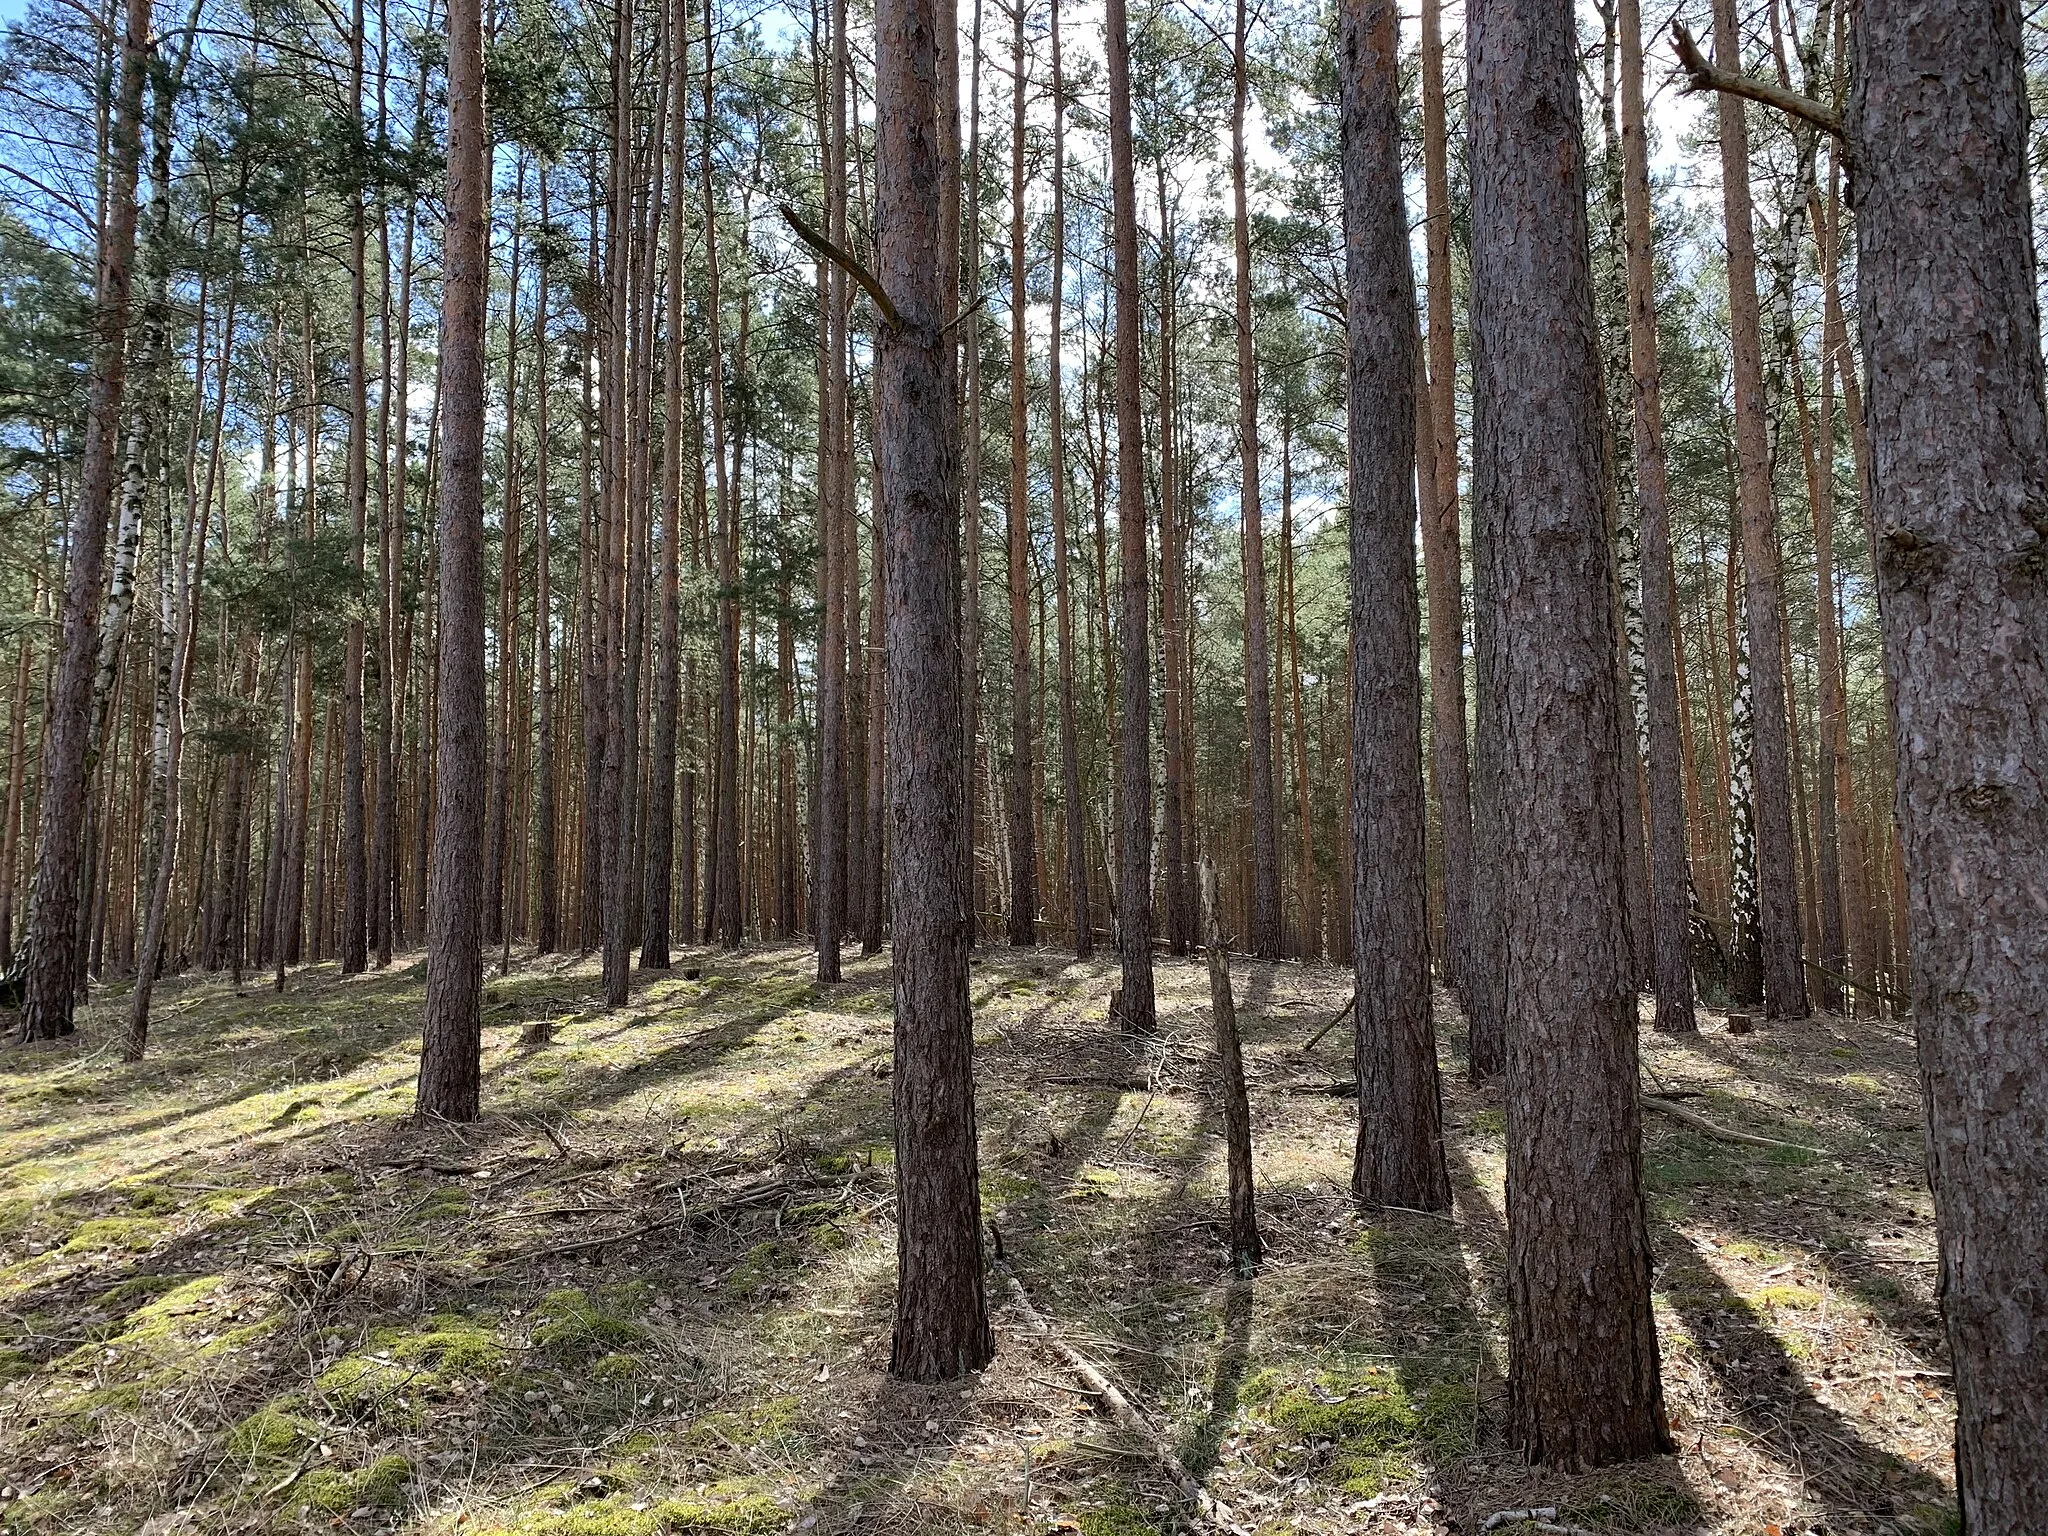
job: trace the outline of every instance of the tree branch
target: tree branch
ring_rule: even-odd
[[[1722,69],[1704,55],[1683,23],[1674,19],[1672,27],[1675,49],[1686,80],[1686,92],[1722,92],[1753,100],[1803,121],[1841,141],[1847,139],[1841,117],[1825,106],[1791,90],[1758,80],[1739,72]]]
[[[892,327],[900,327],[901,321],[899,313],[880,283],[857,259],[831,242],[828,238],[807,224],[791,206],[785,203],[778,206],[781,214],[799,238],[822,257],[837,266],[854,279],[871,298],[886,322]]]

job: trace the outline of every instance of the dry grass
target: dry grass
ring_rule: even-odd
[[[687,955],[616,1013],[602,1009],[591,964],[533,958],[490,987],[483,1124],[421,1127],[409,1119],[422,968],[342,981],[321,967],[295,974],[285,998],[206,981],[166,989],[152,1061],[126,1068],[106,1049],[121,1003],[109,993],[79,1043],[0,1056],[0,1532],[514,1531],[533,1536],[1065,1530],[1107,1536],[1173,1528],[1166,1479],[1005,1307],[997,1363],[963,1388],[911,1389],[886,1380],[892,1259],[887,965],[849,959],[845,984],[816,988],[803,950]],[[1941,1365],[1911,1042],[1894,1026],[1818,1020],[1746,1037],[1645,1038],[1645,1072],[1723,1125],[1821,1148],[1816,1156],[1722,1144],[1659,1116],[1645,1128],[1667,1392],[1682,1448],[1676,1457],[1574,1479],[1524,1467],[1502,1447],[1501,1137],[1498,1091],[1462,1083],[1454,1008],[1441,1004],[1456,1218],[1359,1214],[1345,1196],[1354,1102],[1306,1090],[1345,1072],[1342,1031],[1310,1061],[1298,1047],[1345,997],[1344,972],[1239,964],[1268,1265],[1249,1287],[1228,1283],[1204,971],[1162,960],[1160,1037],[1131,1043],[1106,1026],[1109,966],[993,949],[975,967],[985,1205],[1037,1307],[1111,1374],[1201,1478],[1231,1531],[1474,1531],[1492,1510],[1539,1504],[1587,1530],[1658,1533],[1935,1532],[1948,1519],[1951,1405]],[[525,1023],[553,1019],[555,1044],[520,1046]]]

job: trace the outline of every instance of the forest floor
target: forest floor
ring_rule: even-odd
[[[606,1011],[592,960],[525,957],[487,987],[483,1122],[419,1127],[411,1118],[424,963],[343,981],[329,965],[293,973],[287,995],[194,980],[162,988],[148,1063],[119,1064],[120,991],[102,993],[78,1041],[0,1053],[0,1533],[385,1532],[669,1536],[673,1533],[1054,1531],[1119,1536],[1179,1528],[1159,1464],[1027,1325],[1001,1274],[991,1276],[998,1359],[964,1386],[913,1389],[887,1380],[893,1252],[887,960],[848,958],[844,984],[816,986],[806,950],[759,948],[728,956],[693,950]],[[1236,963],[1268,1261],[1253,1283],[1229,1283],[1205,970],[1162,958],[1159,1037],[1134,1042],[1105,1022],[1112,962],[989,948],[974,963],[983,1194],[1015,1275],[1054,1329],[1107,1370],[1214,1498],[1205,1529],[1245,1532],[1479,1532],[1494,1511],[1554,1505],[1553,1525],[1648,1535],[1939,1532],[1950,1523],[1952,1402],[1943,1365],[1912,1041],[1899,1024],[1819,1018],[1736,1037],[1710,1012],[1697,1039],[1643,1038],[1645,1080],[1719,1126],[1813,1149],[1732,1144],[1655,1113],[1644,1129],[1664,1378],[1677,1455],[1577,1478],[1524,1467],[1504,1446],[1503,1121],[1499,1089],[1466,1084],[1456,1007],[1438,998],[1455,1217],[1360,1213],[1346,1196],[1355,1102],[1328,1092],[1348,1071],[1348,1027],[1302,1053],[1350,990],[1342,970]],[[520,1043],[545,1018],[552,1044]]]

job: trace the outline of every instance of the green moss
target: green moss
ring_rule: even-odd
[[[1783,1251],[1749,1239],[1733,1239],[1719,1245],[1724,1256],[1755,1264],[1773,1265],[1785,1261],[1788,1255]]]
[[[1160,1528],[1133,1505],[1121,1501],[1081,1513],[1077,1523],[1083,1536],[1155,1536]]]
[[[230,1459],[247,1469],[276,1466],[290,1461],[318,1440],[318,1427],[300,1415],[266,1404],[237,1424],[229,1433],[226,1448]]]
[[[740,1482],[713,1484],[698,1495],[664,1499],[637,1509],[632,1506],[646,1501],[618,1495],[582,1502],[568,1509],[542,1511],[485,1532],[485,1536],[761,1536],[787,1528],[789,1514],[772,1500]]]
[[[622,1383],[634,1380],[642,1371],[642,1364],[637,1357],[627,1354],[614,1353],[601,1356],[589,1368],[590,1380],[607,1383]]]
[[[83,1222],[63,1245],[64,1252],[71,1253],[115,1250],[141,1252],[150,1249],[164,1233],[168,1224],[162,1220],[144,1217],[103,1217]]]
[[[1417,1418],[1400,1383],[1389,1374],[1370,1371],[1348,1381],[1331,1374],[1323,1375],[1314,1388],[1297,1388],[1274,1398],[1267,1416],[1271,1423],[1306,1438],[1344,1443],[1350,1450],[1389,1450],[1407,1442],[1417,1431]]]
[[[115,1191],[133,1211],[145,1214],[176,1210],[182,1204],[176,1194],[158,1185],[150,1184],[133,1184],[119,1187]]]
[[[755,1245],[731,1274],[727,1286],[736,1297],[751,1299],[771,1292],[784,1274],[797,1268],[802,1260],[798,1245],[789,1239],[772,1239]]]
[[[0,1348],[0,1385],[33,1374],[36,1368],[35,1359],[23,1350]]]
[[[1369,1498],[1413,1474],[1413,1454],[1425,1449],[1442,1458],[1470,1451],[1474,1403],[1471,1387],[1449,1382],[1436,1383],[1413,1392],[1390,1373],[1374,1366],[1358,1370],[1323,1373],[1313,1385],[1280,1392],[1256,1378],[1246,1386],[1261,1386],[1267,1404],[1263,1416],[1276,1427],[1331,1448],[1330,1458],[1319,1474],[1323,1481],[1338,1483],[1349,1493]]]
[[[611,1287],[594,1297],[578,1289],[562,1289],[549,1293],[536,1308],[537,1322],[530,1337],[534,1350],[559,1361],[588,1359],[643,1343],[647,1333],[632,1317],[644,1308],[644,1286],[639,1292]]]
[[[796,1397],[776,1397],[745,1409],[716,1411],[698,1415],[685,1441],[699,1448],[745,1447],[781,1441],[794,1437],[801,1426],[801,1403]]]
[[[1824,1299],[1820,1292],[1798,1285],[1774,1285],[1761,1289],[1746,1298],[1753,1307],[1773,1309],[1807,1309],[1819,1307]]]
[[[1491,1136],[1501,1136],[1505,1134],[1505,1111],[1501,1109],[1485,1108],[1474,1112],[1471,1118],[1471,1127],[1475,1133]]]
[[[424,1365],[444,1376],[483,1377],[502,1369],[508,1353],[489,1326],[467,1315],[450,1313],[433,1316],[424,1331],[380,1330],[376,1338],[397,1361]]]
[[[292,1501],[330,1514],[345,1515],[358,1508],[391,1509],[403,1503],[405,1488],[414,1473],[411,1462],[404,1457],[390,1454],[358,1469],[315,1469],[299,1481]]]

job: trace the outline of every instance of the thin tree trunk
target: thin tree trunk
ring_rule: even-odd
[[[1441,965],[1448,984],[1462,987],[1471,964],[1471,887],[1475,876],[1464,662],[1456,374],[1451,257],[1451,223],[1443,52],[1439,0],[1423,0],[1421,11],[1421,98],[1423,125],[1429,410],[1432,440],[1418,445],[1418,453],[1433,455],[1434,500],[1421,508],[1422,546],[1428,597],[1432,759],[1439,807],[1443,861],[1445,945]]]
[[[1031,946],[1037,942],[1038,889],[1032,694],[1035,679],[1030,641],[1029,455],[1026,315],[1028,304],[1025,237],[1024,174],[1025,90],[1024,31],[1026,0],[1012,0],[1013,34],[1012,46],[1011,205],[1009,290],[1010,330],[1009,422],[1010,482],[1006,513],[1010,661],[1009,861],[1008,938],[1013,946]]]
[[[1809,1012],[1802,963],[1792,810],[1791,760],[1784,685],[1777,662],[1781,649],[1781,578],[1775,508],[1770,478],[1747,137],[1742,99],[1723,93],[1718,99],[1730,312],[1731,348],[1748,650],[1753,708],[1753,757],[1762,976],[1765,1007],[1772,1018],[1801,1018]],[[1716,56],[1731,67],[1739,58],[1734,0],[1714,0],[1714,31]]]
[[[478,0],[447,0],[449,132],[441,333],[438,705],[431,891],[428,902],[428,971],[417,1103],[420,1115],[470,1122],[480,1114],[481,872],[475,854],[482,837],[485,752],[483,477],[488,279],[489,160],[485,125],[483,28]]]
[[[1399,155],[1401,103],[1398,12],[1394,0],[1347,0],[1340,13],[1338,56],[1345,217],[1352,768],[1349,807],[1352,889],[1352,952],[1356,991],[1354,1057],[1360,1095],[1351,1191],[1363,1205],[1439,1211],[1452,1204],[1441,1135],[1441,1102],[1432,1019],[1425,859],[1426,798],[1422,779],[1420,633],[1415,571],[1416,315]]]
[[[1152,789],[1150,771],[1149,557],[1147,547],[1141,383],[1141,334],[1136,197],[1133,158],[1128,29],[1125,0],[1105,0],[1113,218],[1115,325],[1115,393],[1121,623],[1119,668],[1121,755],[1119,783],[1120,865],[1117,911],[1122,973],[1117,1017],[1125,1031],[1150,1035],[1156,1028],[1152,959]]]
[[[1246,164],[1245,123],[1249,93],[1248,0],[1237,0],[1235,11],[1231,161],[1235,273],[1234,308],[1238,394],[1238,452],[1240,463],[1241,556],[1245,597],[1244,653],[1252,849],[1253,894],[1250,933],[1252,954],[1265,961],[1280,957],[1283,929],[1276,804],[1265,557],[1260,480],[1258,371],[1252,324],[1252,264]]]
[[[1656,328],[1649,175],[1644,113],[1642,44],[1638,0],[1618,0],[1625,248],[1635,480],[1641,523],[1641,612],[1647,724],[1651,906],[1657,1029],[1667,1032],[1696,1031],[1688,926],[1690,871],[1687,848],[1679,696],[1675,665],[1675,598],[1670,557],[1670,520]]]
[[[1063,310],[1066,245],[1065,186],[1065,86],[1059,22],[1060,0],[1050,0],[1053,137],[1050,320],[1051,342],[1048,379],[1049,467],[1054,553],[1061,784],[1069,913],[1076,956],[1084,960],[1093,956],[1093,924],[1086,845],[1086,819],[1080,774],[1075,692],[1074,633],[1070,573],[1063,393]]]
[[[79,486],[67,543],[67,572],[62,614],[62,649],[45,732],[38,856],[27,937],[28,956],[19,1033],[23,1040],[55,1038],[73,1033],[74,988],[89,767],[89,710],[99,638],[98,610],[126,374],[143,91],[150,47],[151,0],[125,0],[119,90],[112,129],[108,192],[100,233],[93,327],[94,345]]]

